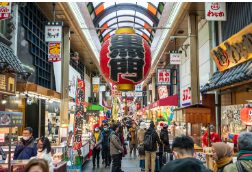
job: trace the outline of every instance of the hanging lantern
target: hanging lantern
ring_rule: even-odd
[[[250,107],[246,107],[242,109],[241,109],[240,113],[240,117],[242,122],[247,125],[252,125],[252,108]]]
[[[121,28],[117,30],[115,35],[111,36],[111,38],[104,43],[101,49],[100,54],[100,66],[103,73],[106,78],[112,83],[117,85],[117,89],[121,91],[132,91],[136,88],[134,86],[144,80],[148,73],[151,65],[151,53],[150,48],[147,42],[140,36],[135,33],[134,29],[130,28]]]

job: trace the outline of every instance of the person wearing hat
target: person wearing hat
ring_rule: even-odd
[[[163,157],[164,153],[171,153],[171,151],[169,141],[168,129],[168,125],[166,124],[164,124],[161,130],[160,135],[160,139],[162,144],[160,144],[159,149],[159,157]],[[164,166],[163,165],[163,158],[160,158],[159,159],[160,163],[160,167]],[[168,161],[170,160],[164,158],[167,162]]]
[[[141,171],[144,171],[145,167],[145,156],[144,151],[142,154],[140,151],[142,145],[143,147],[144,141],[144,137],[146,130],[146,126],[145,122],[141,122],[140,125],[140,129],[138,131],[137,136],[137,140],[139,147],[138,146],[139,155],[140,165]]]
[[[121,169],[121,165],[122,155],[124,151],[124,149],[119,137],[119,125],[117,124],[113,124],[111,127],[113,131],[111,132],[110,139],[110,154],[112,158],[112,172],[124,172]]]

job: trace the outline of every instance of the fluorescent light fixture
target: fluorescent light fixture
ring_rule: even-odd
[[[71,10],[75,17],[77,21],[80,28],[82,28],[82,31],[87,40],[88,43],[92,50],[95,55],[95,56],[99,63],[99,54],[97,49],[95,45],[88,29],[84,29],[84,28],[88,28],[80,10],[77,3],[75,2],[68,2],[69,5]]]

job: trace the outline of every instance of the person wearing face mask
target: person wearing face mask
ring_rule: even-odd
[[[23,137],[16,147],[14,153],[14,160],[24,160],[29,159],[37,155],[37,147],[35,143],[35,141],[32,135],[33,133],[33,129],[30,127],[26,127],[23,131]]]
[[[105,168],[110,165],[111,161],[110,151],[109,138],[111,133],[111,129],[110,131],[109,127],[107,123],[105,125],[104,123],[102,134],[101,132],[102,142],[101,140],[102,144],[102,153],[103,161],[105,164]]]
[[[97,167],[99,167],[100,152],[101,148],[101,144],[102,138],[101,140],[101,135],[100,131],[98,127],[97,126],[94,130],[93,134],[92,135],[91,141],[92,145],[93,161],[93,167],[94,169],[96,165],[95,164],[96,159],[97,161]]]
[[[175,138],[172,145],[172,150],[174,157],[175,160],[168,162],[161,170],[161,172],[211,172],[211,170],[207,169],[201,161],[195,158],[194,157],[194,144],[193,139],[187,136],[183,135],[179,137],[177,137]]]
[[[53,172],[53,170],[54,168],[52,159],[51,154],[51,145],[49,139],[46,137],[41,137],[37,142],[37,154],[36,158],[38,159],[42,159],[46,160],[49,166],[49,172]]]

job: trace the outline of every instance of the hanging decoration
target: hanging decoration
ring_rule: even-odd
[[[76,100],[76,108],[74,120],[74,138],[73,149],[76,150],[80,150],[82,146],[82,133],[83,123],[85,107],[85,84],[83,80],[78,79],[77,83]]]
[[[151,64],[151,53],[150,48],[147,42],[140,36],[135,33],[134,29],[130,28],[121,28],[116,31],[116,34],[111,37],[111,39],[107,40],[103,45],[100,52],[100,66],[103,73],[106,78],[112,83],[117,85],[117,89],[121,91],[132,91],[136,88],[134,86],[144,80],[148,74]]]

